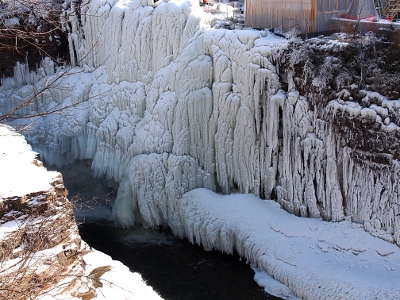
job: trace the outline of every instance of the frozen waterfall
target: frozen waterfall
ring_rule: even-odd
[[[197,2],[162,1],[155,4],[144,1],[100,1],[91,1],[82,8],[81,16],[71,14],[69,35],[71,54],[82,69],[71,70],[53,86],[40,95],[39,109],[76,104],[76,108],[69,108],[35,121],[37,133],[30,140],[48,162],[60,165],[74,159],[93,159],[92,167],[96,175],[104,175],[122,183],[113,214],[118,221],[127,226],[136,221],[145,222],[150,226],[169,225],[171,210],[167,208],[172,200],[197,187],[203,187],[228,194],[233,192],[250,193],[265,198],[274,198],[285,210],[300,216],[321,217],[326,220],[339,221],[348,216],[361,223],[373,234],[392,242],[400,243],[400,228],[398,178],[399,163],[387,153],[387,162],[378,165],[361,151],[342,144],[339,135],[328,118],[321,118],[309,104],[310,100],[294,89],[292,74],[287,70],[281,71],[282,53],[287,49],[289,41],[275,36],[268,31],[210,29],[211,17],[202,12]],[[382,132],[398,131],[398,126],[386,116],[398,112],[398,104],[373,93],[366,95],[370,102],[382,104],[364,108],[338,100],[329,104],[325,110],[329,115],[347,114],[354,117],[375,119],[382,124]],[[22,89],[12,96],[12,101],[20,101],[29,91]],[[44,74],[35,86],[42,86],[49,83]],[[287,76],[288,88],[283,90],[281,76]],[[311,83],[317,86],[325,83],[316,79]],[[172,181],[174,188],[166,188]]]
[[[202,12],[197,1],[134,1],[92,0],[77,14],[69,19],[69,38],[71,55],[78,66],[41,96],[41,106],[45,109],[59,105],[77,104],[54,115],[37,118],[29,140],[48,162],[60,165],[75,159],[93,159],[92,168],[97,176],[104,175],[120,183],[112,217],[124,227],[138,222],[150,227],[167,226],[177,233],[207,245],[210,241],[181,223],[179,198],[198,187],[225,194],[250,193],[265,199],[274,199],[288,212],[304,217],[321,218],[328,221],[342,221],[347,217],[361,224],[373,235],[400,246],[400,209],[399,162],[387,153],[374,160],[364,151],[354,149],[343,143],[332,122],[318,114],[307,98],[294,88],[292,73],[282,69],[282,56],[290,42],[267,31],[211,29],[212,17]],[[325,114],[370,119],[381,123],[382,132],[399,132],[395,120],[388,120],[388,114],[400,114],[398,101],[389,101],[375,93],[366,93],[366,99],[374,99],[369,108],[362,108],[353,103],[340,100],[329,103]],[[249,256],[250,261],[262,266],[260,258]],[[22,91],[17,91],[14,102],[23,97]],[[283,75],[289,84],[285,90],[282,84]],[[42,78],[36,85],[45,85],[49,82]],[[226,245],[228,251],[235,243],[229,240]],[[75,2],[71,0],[70,9],[75,8]]]
[[[163,1],[155,4],[136,0],[131,2],[117,1],[90,1],[81,19],[71,18],[70,40],[76,60],[81,66],[89,65],[97,69],[90,80],[90,104],[86,122],[76,124],[79,135],[61,131],[60,134],[68,139],[76,157],[93,158],[93,168],[98,175],[104,174],[123,183],[115,207],[115,217],[122,224],[128,225],[138,218],[152,226],[167,225],[171,213],[167,208],[171,200],[196,187],[203,187],[228,194],[232,192],[250,193],[266,198],[274,198],[288,211],[300,216],[321,217],[326,220],[339,221],[350,214],[354,220],[365,224],[368,231],[389,241],[400,243],[400,226],[398,180],[398,161],[388,158],[389,163],[379,166],[380,172],[376,172],[376,163],[363,159],[362,151],[343,146],[331,123],[317,116],[309,105],[309,101],[289,84],[287,91],[282,89],[280,76],[291,76],[291,72],[280,72],[283,51],[288,47],[288,41],[265,31],[244,30],[235,31],[210,29],[210,17],[200,11],[197,2]],[[349,111],[353,115],[363,117],[384,110],[359,109],[343,104],[331,103],[326,110],[333,114]],[[394,123],[383,124],[383,130],[398,130]],[[381,105],[394,112],[397,104],[386,102]],[[173,182],[174,190],[168,189],[166,182]],[[139,174],[144,169],[149,171],[148,175]],[[313,85],[324,84],[315,79]],[[132,210],[126,217],[126,207]],[[87,141],[87,145],[81,145],[80,140]]]

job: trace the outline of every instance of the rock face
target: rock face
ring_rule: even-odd
[[[3,271],[0,277],[0,281],[3,288],[0,293],[2,299],[14,299],[35,298],[56,289],[60,292],[76,287],[76,279],[84,274],[82,255],[91,251],[81,240],[73,214],[71,203],[66,199],[67,191],[64,186],[61,174],[47,171],[39,160],[36,153],[32,152],[23,137],[8,127],[0,126],[0,164],[1,168],[0,205],[0,220],[1,248],[0,267]],[[62,282],[60,286],[56,285]]]
[[[314,141],[311,151],[302,151],[304,165],[313,164],[317,170],[326,170],[319,175],[308,175],[307,185],[316,197],[318,210],[324,219],[336,219],[329,211],[329,205],[322,201],[330,190],[329,186],[333,183],[336,188],[331,191],[337,198],[337,207],[341,208],[343,215],[350,216],[353,221],[363,224],[367,231],[388,241],[400,243],[399,184],[399,152],[398,147],[400,139],[399,122],[399,68],[393,57],[399,58],[399,34],[388,32],[378,37],[373,35],[352,35],[338,34],[331,37],[311,39],[300,43],[293,43],[287,53],[286,65],[283,69],[287,71],[289,80],[284,82],[302,94],[308,103],[309,127],[303,130]],[[309,158],[304,157],[304,153],[310,153]]]
[[[106,299],[112,295],[118,298],[161,299],[152,289],[144,284],[139,274],[130,273],[127,267],[105,255],[94,250],[81,240],[73,214],[72,205],[68,200],[61,173],[48,171],[44,168],[41,162],[22,136],[9,127],[0,124],[0,271],[0,299],[7,299],[76,299]]]
[[[44,54],[47,56],[61,58],[67,61],[68,53],[67,55],[68,48],[65,35],[61,29],[61,9],[60,4],[55,1],[47,1],[44,3],[37,3],[28,0],[22,3],[10,2],[6,2],[2,3],[1,10],[3,21],[0,25],[1,32],[0,41],[2,48],[0,55],[0,77],[7,77],[12,76],[15,71],[15,66],[17,62],[22,62],[27,64],[31,70],[36,70]],[[24,84],[32,82],[25,80]]]

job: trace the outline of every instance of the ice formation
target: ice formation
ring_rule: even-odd
[[[294,89],[290,72],[281,72],[280,60],[289,42],[267,31],[210,29],[211,18],[200,11],[197,1],[132,1],[94,0],[83,6],[81,13],[69,18],[69,38],[72,61],[80,66],[69,71],[41,95],[37,110],[69,106],[58,113],[36,119],[29,140],[49,163],[61,165],[75,159],[93,159],[92,167],[96,175],[104,175],[120,183],[118,194],[113,210],[114,219],[126,227],[138,221],[148,226],[168,226],[179,233],[185,225],[179,222],[179,199],[186,193],[199,187],[222,193],[250,193],[265,199],[273,198],[288,212],[305,217],[321,218],[331,221],[342,221],[347,215],[374,235],[400,245],[399,163],[390,153],[369,154],[344,144],[329,118],[339,115],[371,120],[380,124],[382,131],[395,135],[400,129],[391,116],[398,114],[399,101],[388,101],[378,94],[365,93],[366,107],[341,99],[341,94],[327,106],[324,119],[310,105],[310,101]],[[219,240],[221,250],[232,250],[232,241],[226,236],[227,241]],[[20,101],[24,96],[22,88],[11,96],[11,101]],[[288,75],[288,88],[284,91],[280,78]],[[44,77],[34,86],[38,88],[51,82]],[[323,86],[325,81],[317,78],[311,82],[316,87]],[[5,98],[6,84],[0,91]],[[200,238],[206,246],[210,239]],[[246,254],[253,263],[258,260]],[[71,0],[70,9],[74,8],[75,2]]]
[[[71,47],[77,63],[98,68],[93,74],[90,96],[89,122],[80,127],[81,137],[66,133],[76,157],[92,158],[95,172],[125,183],[119,193],[130,197],[119,197],[115,205],[115,212],[128,206],[133,210],[130,217],[123,219],[126,214],[114,213],[120,223],[129,225],[140,215],[151,226],[168,225],[169,214],[165,209],[169,200],[196,187],[205,187],[215,191],[252,193],[267,198],[274,197],[288,211],[301,216],[321,217],[327,220],[339,221],[349,214],[356,221],[366,224],[368,230],[386,239],[399,243],[398,190],[397,160],[390,160],[386,167],[381,165],[382,172],[375,172],[375,164],[363,158],[362,151],[342,145],[331,123],[317,117],[309,105],[309,101],[290,86],[286,92],[281,89],[279,63],[282,52],[289,42],[270,33],[248,30],[236,31],[208,29],[209,20],[199,12],[197,3],[172,1],[153,4],[145,1],[91,1],[80,19],[71,19]],[[386,130],[397,130],[397,126],[388,119],[384,109],[396,110],[395,103],[386,103],[387,108],[354,108],[347,104],[332,103],[328,106],[327,113],[349,112],[364,118],[374,118],[381,113]],[[163,186],[183,161],[194,170],[172,178],[179,190],[168,193]],[[138,191],[136,187],[153,192],[152,176],[158,179],[160,192],[152,195]],[[158,205],[142,206],[144,194],[146,199],[157,196]],[[136,175],[144,165],[154,166],[148,176]],[[89,141],[77,149],[75,139]],[[323,84],[323,80],[316,78],[312,84],[317,85]],[[177,155],[182,159],[169,159]]]
[[[227,194],[233,192],[251,193],[264,198],[275,198],[287,211],[302,216],[321,217],[327,220],[339,221],[348,216],[366,225],[367,230],[389,241],[400,243],[400,222],[398,201],[398,161],[386,154],[387,163],[378,165],[361,151],[342,144],[329,118],[320,118],[309,106],[309,101],[290,85],[285,92],[280,83],[280,57],[289,42],[266,31],[209,29],[210,18],[203,15],[196,2],[162,1],[155,4],[136,0],[132,1],[90,1],[83,9],[81,16],[70,17],[70,43],[72,59],[83,67],[71,71],[42,94],[38,105],[52,107],[76,105],[36,122],[37,133],[31,141],[49,163],[61,164],[75,159],[92,158],[95,175],[104,175],[122,183],[115,207],[115,217],[121,224],[130,225],[139,218],[150,226],[169,225],[169,201],[196,187],[204,187]],[[397,132],[398,126],[388,117],[398,110],[398,102],[385,100],[374,94],[365,95],[365,103],[374,98],[369,107],[362,108],[357,104],[343,101],[339,92],[338,100],[328,104],[326,115],[348,114],[382,122],[382,130]],[[35,86],[49,84],[49,79],[44,78]],[[316,78],[311,84],[318,86],[324,80]],[[173,182],[174,191],[165,187],[166,182]],[[50,74],[49,68],[43,67],[43,74]],[[144,169],[149,169],[148,175],[139,174]],[[128,215],[125,207],[132,209]]]
[[[205,189],[196,189],[185,194],[178,202],[179,212],[175,221],[181,224],[175,232],[176,236],[187,236],[191,242],[203,245],[207,249],[218,249],[228,253],[237,252],[257,267],[255,279],[260,285],[269,287],[268,291],[285,299],[297,299],[290,290],[294,291],[296,296],[301,299],[398,299],[400,295],[399,267],[400,251],[399,247],[372,236],[363,230],[361,225],[347,221],[339,222],[328,222],[312,218],[300,218],[284,211],[276,202],[269,200],[262,200],[252,195],[220,195]],[[266,271],[276,279],[285,284],[287,287],[274,283],[270,284],[271,279],[260,269]]]

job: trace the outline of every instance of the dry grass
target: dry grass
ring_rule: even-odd
[[[81,252],[81,242],[73,216],[70,202],[65,201],[56,206],[50,205],[49,209],[44,212],[33,209],[14,219],[4,222],[3,227],[11,222],[18,225],[13,230],[3,235],[1,244],[0,263],[0,299],[34,299],[43,293],[47,293],[52,289],[68,289],[70,285],[74,283],[73,277],[83,275],[75,272],[71,266],[77,263]],[[73,241],[70,237],[76,237]]]

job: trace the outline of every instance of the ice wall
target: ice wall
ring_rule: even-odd
[[[164,1],[156,3],[141,1],[99,1],[83,4],[81,12],[70,19],[70,44],[72,59],[83,68],[62,79],[63,89],[51,88],[41,99],[50,106],[77,103],[76,107],[67,109],[38,121],[31,141],[48,162],[60,164],[73,159],[92,158],[94,172],[120,182],[118,197],[114,206],[114,218],[125,227],[139,221],[149,226],[174,226],[172,215],[177,212],[173,201],[194,188],[203,187],[226,194],[240,192],[276,199],[287,211],[299,215],[338,221],[349,215],[373,234],[400,245],[400,230],[398,161],[389,153],[372,154],[346,145],[332,118],[338,115],[356,118],[372,119],[381,125],[381,134],[399,131],[395,120],[387,119],[387,114],[398,114],[398,103],[382,99],[362,108],[351,102],[340,100],[330,103],[323,114],[310,105],[311,101],[295,90],[291,70],[281,70],[282,53],[288,46],[288,41],[267,31],[210,29],[211,18],[199,10],[198,2]],[[288,87],[283,91],[282,76],[287,76]],[[322,81],[314,80],[312,84],[318,86]]]

